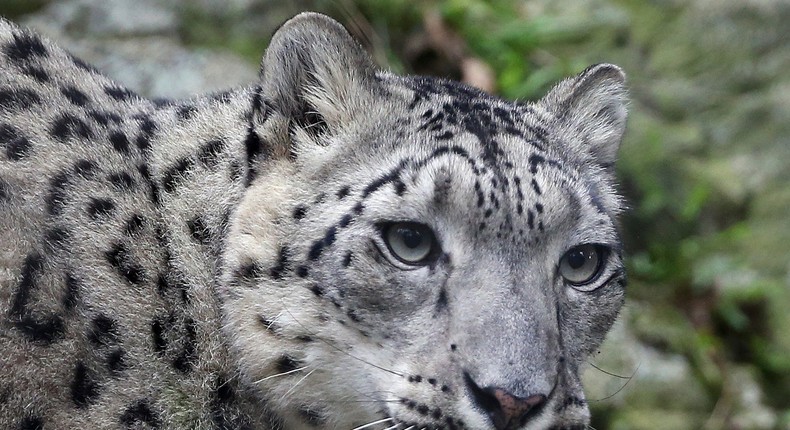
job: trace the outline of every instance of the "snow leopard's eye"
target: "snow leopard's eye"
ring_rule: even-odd
[[[582,244],[574,247],[567,251],[560,260],[559,265],[559,274],[569,283],[575,286],[579,286],[588,284],[595,280],[603,269],[607,251],[605,247],[593,244]]]
[[[392,255],[403,263],[410,265],[425,265],[438,247],[435,237],[431,229],[427,226],[422,224],[411,222],[397,222],[385,226],[383,230],[383,239]]]

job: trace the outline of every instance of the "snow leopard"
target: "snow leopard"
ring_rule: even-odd
[[[579,374],[589,355],[599,347],[624,302],[626,279],[618,220],[624,205],[618,193],[614,165],[625,127],[627,90],[624,72],[613,64],[597,64],[555,85],[540,101],[509,102],[461,83],[433,77],[395,75],[381,68],[337,21],[316,13],[302,13],[279,27],[265,52],[258,81],[244,87],[182,100],[146,99],[116,83],[46,39],[3,19],[0,25],[0,427],[15,429],[464,429],[486,430],[585,429],[590,415]]]

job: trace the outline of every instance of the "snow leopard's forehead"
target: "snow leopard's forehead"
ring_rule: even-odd
[[[332,181],[330,187],[338,188],[337,192],[355,194],[360,208],[380,200],[379,205],[391,205],[391,213],[401,213],[404,218],[429,217],[433,219],[458,217],[459,224],[469,225],[470,236],[509,241],[515,245],[529,244],[557,225],[586,216],[605,228],[600,242],[615,242],[615,216],[621,206],[609,183],[591,166],[586,166],[563,146],[566,135],[557,134],[553,116],[535,104],[508,102],[457,82],[425,77],[387,77],[381,80],[388,92],[387,97],[377,103],[384,104],[387,115],[362,115],[357,120],[364,125],[355,142],[343,156],[354,160]],[[366,181],[360,181],[360,166],[368,165]]]

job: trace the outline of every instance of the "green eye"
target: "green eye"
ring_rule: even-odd
[[[430,228],[422,224],[411,222],[400,222],[391,224],[383,229],[383,239],[389,250],[397,259],[406,264],[413,265],[421,265],[426,264],[427,260],[435,253],[434,251],[438,248],[434,234]]]
[[[559,273],[568,283],[578,286],[587,284],[595,280],[603,269],[606,249],[600,245],[586,244],[573,247],[564,254],[559,263]]]

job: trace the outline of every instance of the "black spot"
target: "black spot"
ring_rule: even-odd
[[[305,278],[309,275],[309,271],[306,265],[300,265],[296,270],[296,274],[301,278]]]
[[[122,372],[128,368],[128,364],[126,362],[126,354],[124,350],[120,348],[118,348],[107,354],[106,358],[106,362],[108,370],[112,373],[117,375]]]
[[[73,379],[71,385],[71,397],[73,402],[80,408],[84,408],[96,401],[99,394],[99,385],[93,372],[89,370],[82,361],[78,361],[75,367]]]
[[[122,132],[118,131],[110,132],[109,140],[112,144],[114,149],[120,153],[128,156],[131,152],[130,147],[130,143],[126,135]]]
[[[263,272],[263,270],[260,264],[256,262],[249,262],[239,267],[235,272],[235,277],[241,282],[245,284],[251,283],[255,281],[260,277]]]
[[[288,355],[283,355],[276,361],[276,368],[278,373],[282,373],[291,372],[296,370],[303,366],[303,364],[293,357]]]
[[[18,161],[28,156],[31,150],[31,142],[16,128],[7,124],[0,124],[0,145],[5,146],[7,157],[11,160]]]
[[[180,159],[172,166],[165,171],[162,180],[162,186],[166,192],[170,192],[174,191],[177,185],[183,180],[184,176],[194,163],[194,161],[190,158],[184,158]]]
[[[209,167],[215,167],[218,161],[218,158],[224,149],[225,143],[222,139],[214,139],[200,146],[197,154],[198,160],[206,166]]]
[[[62,299],[62,303],[65,309],[68,311],[73,309],[77,306],[81,289],[82,291],[82,283],[76,278],[71,274],[67,274],[65,282],[66,286],[66,293]]]
[[[142,164],[138,165],[138,172],[143,176],[146,183],[148,183],[150,192],[149,193],[151,201],[157,206],[160,202],[159,187],[153,180],[148,167],[146,164]]]
[[[141,121],[139,126],[140,130],[140,134],[136,137],[136,145],[141,151],[146,152],[150,150],[151,144],[151,140],[157,128],[156,123],[147,115],[142,115],[137,118]]]
[[[192,105],[184,105],[178,107],[176,111],[177,118],[181,121],[185,121],[191,119],[197,111],[196,107]]]
[[[540,155],[534,154],[529,156],[528,160],[529,168],[530,172],[534,174],[537,173],[537,169],[539,165],[543,164],[546,161],[544,157]]]
[[[456,351],[457,349],[457,345],[455,344],[451,344],[450,347],[451,351]]]
[[[118,125],[122,123],[122,118],[118,114],[105,111],[91,110],[87,112],[90,117],[97,123],[103,126],[107,126],[111,123]]]
[[[31,60],[37,57],[44,57],[48,55],[47,50],[39,38],[32,34],[25,32],[23,33],[13,34],[13,40],[6,45],[4,50],[9,59],[16,62],[23,62]]]
[[[187,221],[187,226],[191,235],[193,239],[203,244],[209,244],[211,241],[211,233],[205,222],[203,216],[197,215],[191,219]]]
[[[98,165],[94,162],[89,160],[81,159],[74,164],[74,172],[83,178],[88,179],[94,177],[96,169],[98,169]]]
[[[277,264],[269,270],[270,275],[273,279],[277,280],[281,280],[284,276],[286,271],[288,270],[289,250],[286,246],[282,246],[279,251]]]
[[[338,199],[342,200],[350,194],[350,188],[349,186],[345,186],[338,190],[336,194]]]
[[[106,345],[117,343],[118,337],[118,333],[117,322],[113,319],[103,314],[100,314],[93,318],[91,326],[88,332],[88,338],[90,342],[97,346]]]
[[[300,206],[296,206],[293,212],[292,216],[295,220],[299,220],[303,219],[306,214],[307,208],[303,205],[298,205]]]
[[[311,261],[313,261],[319,258],[325,248],[332,245],[336,239],[337,228],[333,226],[326,230],[326,232],[324,236],[321,240],[314,242],[309,252],[308,257]]]
[[[61,338],[65,332],[65,325],[63,319],[58,315],[50,315],[39,320],[28,314],[26,307],[37,284],[38,273],[43,269],[44,259],[38,252],[30,252],[23,263],[20,282],[11,304],[10,315],[16,328],[33,341],[41,342],[45,344],[50,344]]]
[[[311,286],[311,290],[314,294],[314,295],[318,297],[322,297],[324,295],[324,291],[322,287],[320,285],[316,284],[315,284]]]
[[[396,195],[401,196],[404,194],[406,190],[406,186],[404,182],[399,179],[394,181],[394,183]]]
[[[346,313],[350,320],[357,323],[361,321],[361,319],[357,313],[354,309],[349,309]]]
[[[137,96],[128,89],[116,86],[108,86],[104,88],[105,95],[106,94],[117,101],[127,101]]]
[[[40,417],[36,416],[28,416],[21,421],[17,428],[20,430],[44,430],[44,421]]]
[[[353,256],[351,251],[347,251],[345,255],[342,263],[344,267],[348,267],[352,261],[352,258]]]
[[[37,93],[31,90],[23,88],[16,88],[14,89],[4,88],[0,90],[0,107],[3,111],[28,110],[33,106],[41,103],[41,98]]]
[[[248,186],[254,180],[257,173],[255,169],[255,165],[258,157],[263,151],[264,145],[262,140],[254,130],[252,126],[250,126],[247,131],[247,135],[245,139],[245,145],[247,162],[248,172],[245,185]]]
[[[90,217],[94,219],[98,219],[104,216],[108,216],[114,212],[115,208],[115,203],[111,200],[104,198],[91,198],[91,201],[89,202],[87,210]]]
[[[133,235],[142,229],[145,220],[141,215],[137,214],[133,214],[126,222],[124,228],[124,233],[129,236]]]
[[[90,101],[88,97],[84,92],[73,86],[66,86],[61,88],[61,93],[74,105],[79,107],[83,107],[87,105]]]
[[[535,179],[532,179],[531,182],[531,186],[536,194],[541,196],[542,192],[538,184]]]
[[[152,321],[151,328],[154,351],[161,355],[166,351],[167,345],[167,340],[164,335],[165,327],[165,321],[161,318],[157,318]]]
[[[161,422],[158,414],[151,409],[151,407],[146,399],[141,399],[128,407],[122,414],[120,418],[120,422],[127,427],[132,427],[136,424],[147,424],[155,429],[161,427]]]
[[[81,119],[69,113],[63,113],[54,122],[50,130],[50,134],[56,139],[62,142],[66,142],[74,138],[79,138],[87,140],[92,139],[94,136],[93,130]]]
[[[267,318],[263,315],[259,314],[257,317],[258,322],[262,325],[265,329],[273,334],[277,334],[277,333],[280,328],[280,326],[273,321]]]
[[[119,190],[132,190],[135,184],[134,178],[127,172],[123,171],[108,175],[107,179]]]
[[[48,83],[49,79],[49,74],[42,68],[38,66],[34,65],[28,65],[23,67],[21,71],[26,75],[33,78],[40,83]]]
[[[50,228],[45,232],[45,236],[46,242],[50,249],[63,248],[70,235],[68,231],[64,228],[59,226],[54,227]]]
[[[439,296],[437,300],[436,308],[437,312],[440,312],[446,309],[448,304],[448,299],[446,290],[443,286],[440,290]]]
[[[116,269],[117,273],[131,283],[137,285],[142,285],[145,281],[146,275],[143,267],[138,263],[134,261],[127,247],[120,243],[115,243],[111,249],[105,252],[105,257],[111,266]]]
[[[5,182],[1,180],[0,181],[0,202],[7,201],[10,199],[9,185]]]
[[[197,341],[196,326],[194,320],[191,318],[187,317],[184,322],[185,335],[183,339],[183,349],[173,361],[173,367],[177,370],[183,373],[188,373],[193,369],[194,362],[197,358]]]

